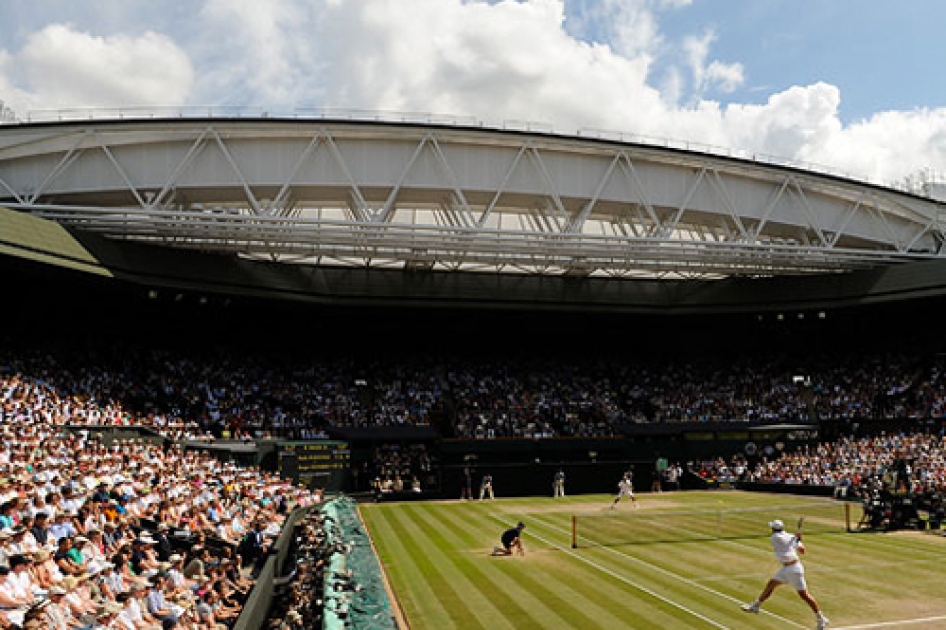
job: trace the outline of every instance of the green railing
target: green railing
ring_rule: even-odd
[[[232,630],[257,630],[266,626],[275,592],[274,580],[287,574],[286,564],[292,550],[296,525],[313,510],[321,510],[326,517],[325,530],[330,544],[338,543],[347,547],[348,553],[334,553],[325,571],[323,599],[324,610],[323,625],[324,630],[341,630],[346,628],[370,630],[395,630],[397,626],[387,594],[379,561],[358,516],[355,501],[348,497],[341,497],[320,505],[294,510],[288,517],[278,538],[272,547],[240,616]]]

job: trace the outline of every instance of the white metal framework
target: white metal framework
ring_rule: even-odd
[[[840,272],[906,261],[944,257],[946,218],[943,204],[897,191],[813,172],[709,154],[580,137],[456,126],[262,118],[91,121],[0,126],[0,204],[110,237],[284,262],[417,269],[494,271],[585,276],[703,278]]]

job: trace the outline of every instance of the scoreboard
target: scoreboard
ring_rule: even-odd
[[[344,491],[350,470],[350,448],[348,442],[327,440],[311,441],[283,442],[278,444],[279,471],[283,476],[290,477],[297,483],[302,483],[311,488],[321,488],[331,492]]]

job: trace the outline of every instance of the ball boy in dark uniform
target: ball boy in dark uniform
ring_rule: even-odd
[[[501,541],[502,547],[494,547],[493,555],[512,555],[515,549],[519,555],[524,555],[524,548],[521,539],[521,533],[525,526],[524,522],[519,522],[516,527],[506,530],[501,536]]]

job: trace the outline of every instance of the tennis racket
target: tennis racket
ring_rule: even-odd
[[[805,517],[800,517],[797,522],[796,531],[796,536],[795,536],[797,540],[801,541],[803,532],[803,528]]]

